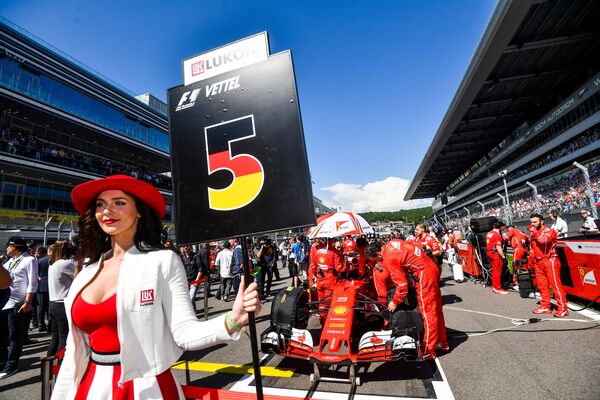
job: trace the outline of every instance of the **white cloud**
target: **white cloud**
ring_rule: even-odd
[[[395,211],[430,206],[433,199],[424,199],[405,201],[403,199],[411,181],[397,177],[388,177],[383,180],[372,182],[363,185],[343,183],[339,183],[328,187],[322,188],[323,191],[330,193],[330,198],[323,198],[324,203],[331,207],[341,207],[343,211],[361,212],[372,211]]]

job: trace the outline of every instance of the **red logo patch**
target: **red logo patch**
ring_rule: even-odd
[[[336,224],[336,230],[339,230],[341,226],[345,225],[348,222],[346,221],[336,221],[335,226]]]
[[[192,72],[192,76],[195,76],[204,73],[205,70],[204,65],[204,60],[201,60],[191,65]]]
[[[154,300],[154,289],[151,289],[147,290],[142,290],[140,293],[140,304],[145,304],[152,303]]]

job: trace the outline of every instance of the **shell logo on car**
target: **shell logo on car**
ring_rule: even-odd
[[[345,306],[335,306],[332,311],[334,315],[344,315],[348,314],[349,310],[350,310],[349,307]]]

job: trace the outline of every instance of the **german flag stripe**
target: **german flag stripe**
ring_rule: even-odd
[[[246,154],[234,157],[230,159],[229,151],[225,151],[209,155],[210,166],[212,171],[222,168],[226,168],[234,171],[236,177],[239,177],[251,174],[263,172],[260,163],[258,163],[256,159],[252,158]]]

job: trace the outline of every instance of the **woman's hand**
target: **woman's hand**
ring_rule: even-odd
[[[261,305],[257,289],[257,284],[253,283],[246,288],[244,277],[242,275],[239,289],[231,311],[233,322],[240,327],[248,325],[249,321],[248,312],[254,312],[255,316],[259,314],[261,309]]]

